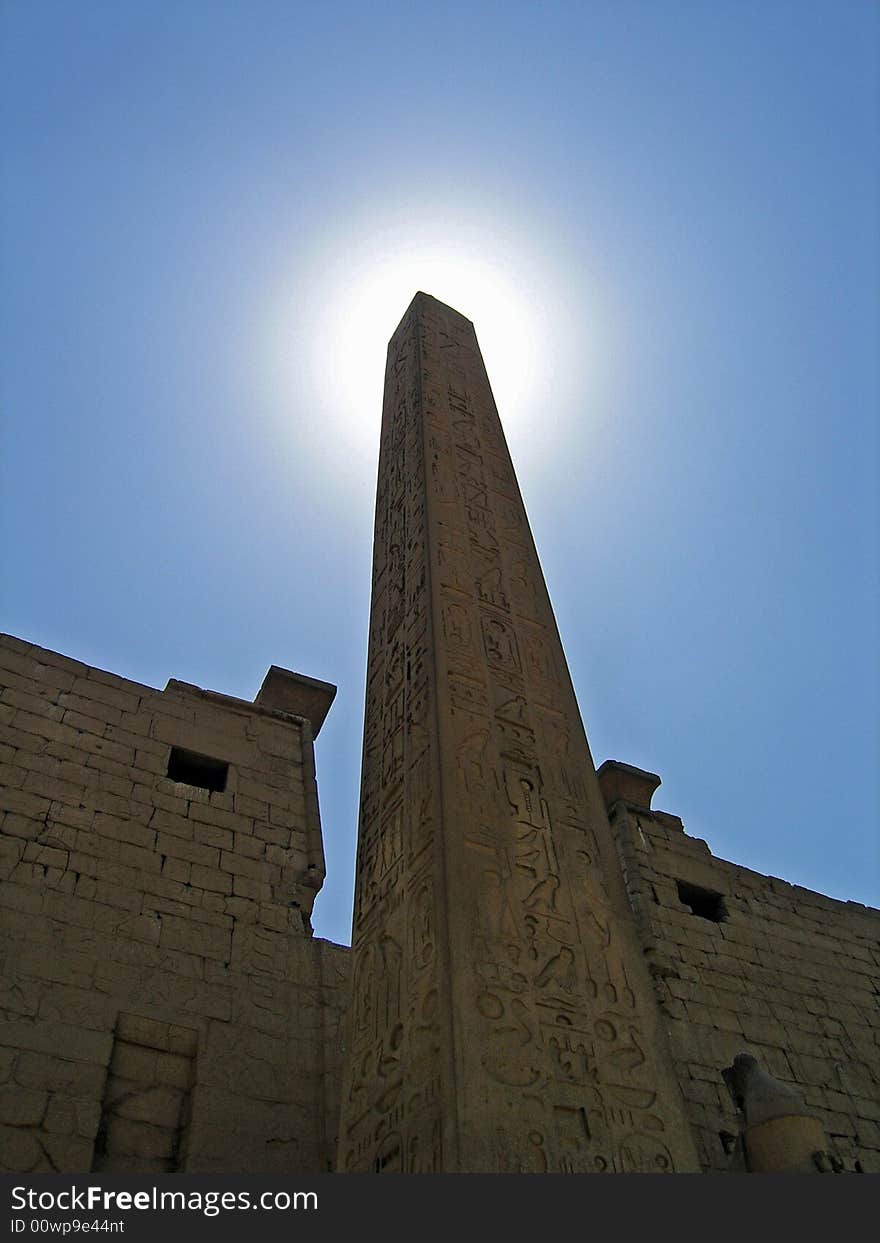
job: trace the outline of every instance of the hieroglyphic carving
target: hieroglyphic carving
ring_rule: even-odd
[[[500,565],[495,565],[490,567],[476,579],[477,593],[482,604],[490,604],[505,612],[509,611],[509,601],[502,584],[502,574]]]
[[[433,1159],[437,1093],[426,1088],[438,1071],[418,1050],[439,1050],[438,1027],[437,939],[433,872],[424,866],[432,850],[437,820],[436,743],[432,741],[432,641],[429,615],[423,444],[422,357],[423,332],[412,313],[403,322],[389,351],[377,498],[354,936],[354,983],[351,1022],[351,1055],[343,1097],[339,1168],[393,1173]],[[453,479],[448,451],[444,460],[438,445],[436,479]],[[428,1138],[413,1147],[412,1127]]]
[[[534,569],[530,557],[525,550],[512,549],[509,579],[509,587],[514,611],[519,615],[528,618],[537,618],[542,611],[542,595],[539,584],[534,575]]]
[[[521,670],[521,662],[516,632],[508,622],[496,616],[484,615],[482,619],[483,639],[488,664],[509,674],[519,674]]]

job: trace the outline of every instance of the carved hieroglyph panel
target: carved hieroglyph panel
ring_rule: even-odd
[[[440,1083],[441,1031],[449,1000],[443,991],[450,972],[438,970],[439,936],[436,856],[440,823],[432,628],[429,608],[424,476],[424,421],[421,408],[420,343],[417,319],[410,313],[391,343],[386,378],[375,527],[373,575],[353,943],[353,994],[350,1021],[350,1055],[342,1101],[339,1168],[350,1171],[401,1172],[442,1169]]]

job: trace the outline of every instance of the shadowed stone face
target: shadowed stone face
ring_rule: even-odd
[[[348,951],[311,937],[310,912],[324,875],[312,738],[328,709],[335,688],[273,665],[254,704],[172,679],[161,692],[6,635],[0,635],[0,942],[4,949],[3,1089],[0,1093],[0,1171],[22,1175],[87,1171],[138,1174],[323,1172],[334,1149],[342,1055],[335,1033],[348,1002]]]
[[[339,1167],[346,1170],[587,1172],[692,1169],[697,1164],[679,1106],[601,797],[528,523],[472,324],[451,308],[418,293],[388,347],[377,501],[354,934],[354,986],[350,1069],[343,1093]]]

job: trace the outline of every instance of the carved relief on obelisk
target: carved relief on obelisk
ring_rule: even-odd
[[[556,626],[473,326],[463,316],[424,294],[417,294],[389,345],[379,463],[353,947],[354,981],[349,1070],[343,1092],[339,1169],[355,1171],[576,1172],[696,1170],[697,1163],[662,1034]]]

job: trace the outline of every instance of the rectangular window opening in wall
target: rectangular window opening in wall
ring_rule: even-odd
[[[226,787],[229,766],[227,762],[203,755],[178,747],[172,747],[168,761],[167,776],[172,780],[216,792],[223,792]]]
[[[692,915],[717,923],[723,922],[727,916],[727,911],[722,894],[679,880],[677,884],[678,896],[680,902],[691,910]]]

